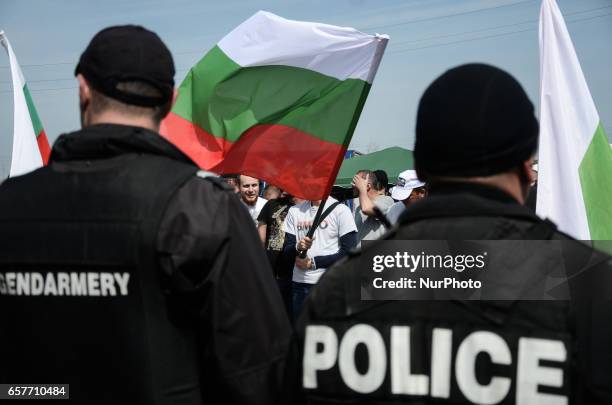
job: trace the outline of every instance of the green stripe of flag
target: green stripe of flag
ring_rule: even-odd
[[[43,128],[42,124],[35,107],[29,90],[27,84],[24,84],[23,90],[25,97],[30,116],[32,121],[35,134],[37,137],[43,132]]]
[[[356,79],[341,80],[302,68],[274,65],[242,68],[229,58],[217,45],[191,70],[179,89],[181,95],[173,109],[174,113],[190,121],[216,137],[221,137],[235,143],[246,130],[256,124],[277,124],[289,126],[312,135],[324,141],[342,145],[349,141],[347,135],[354,127],[355,112],[360,110],[370,87],[367,82]]]
[[[597,128],[590,144],[580,164],[579,171],[582,193],[586,211],[590,234],[592,240],[612,240],[612,155],[604,129],[600,123]]]

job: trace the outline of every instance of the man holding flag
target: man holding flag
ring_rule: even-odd
[[[349,208],[335,199],[330,197],[325,201],[306,201],[290,208],[283,226],[285,237],[283,248],[283,258],[288,263],[294,263],[292,277],[292,311],[293,319],[297,319],[304,301],[313,287],[332,264],[346,256],[350,250],[357,244],[357,230],[355,222]],[[300,257],[299,252],[309,251],[305,256]],[[322,206],[323,206],[319,219],[316,214]]]

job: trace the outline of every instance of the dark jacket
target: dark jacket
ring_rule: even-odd
[[[181,152],[157,134],[143,128],[115,125],[97,125],[60,137],[54,145],[49,166],[20,177],[9,179],[0,188],[0,337],[0,383],[70,383],[70,398],[77,403],[183,404],[222,403],[264,404],[277,403],[290,331],[270,269],[250,219],[235,195],[221,182],[201,171]]]
[[[464,301],[448,300],[426,301],[362,301],[359,261],[367,252],[356,251],[348,259],[329,270],[312,291],[297,326],[299,374],[296,380],[305,403],[368,403],[461,404],[484,403],[516,404],[559,403],[582,404],[612,404],[612,351],[605,342],[612,341],[612,306],[582,301]],[[464,184],[441,184],[431,188],[429,197],[407,209],[400,219],[400,224],[385,236],[385,240],[547,240],[572,241],[566,235],[559,233],[551,223],[543,221],[502,191],[484,186]],[[510,261],[518,252],[508,251],[503,254]],[[377,249],[383,241],[364,249]],[[521,278],[517,284],[526,284]]]

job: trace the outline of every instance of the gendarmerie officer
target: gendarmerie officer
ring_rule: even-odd
[[[499,301],[438,300],[434,301],[361,301],[360,259],[386,242],[379,241],[332,268],[312,291],[297,325],[300,365],[298,383],[301,400],[306,403],[515,404],[612,404],[612,332],[609,300],[594,304],[588,301],[525,301],[514,299]],[[415,163],[419,178],[430,185],[430,195],[407,209],[400,219],[400,224],[383,238],[387,240],[551,240],[576,243],[522,205],[530,184],[531,162],[537,146],[538,126],[532,105],[518,82],[506,72],[487,65],[473,64],[450,69],[431,84],[420,101],[416,130]],[[490,273],[500,290],[528,290],[535,277],[515,277],[511,274]],[[559,251],[530,252],[545,263],[559,258]],[[509,250],[499,252],[503,261],[511,264],[519,252]],[[605,255],[601,264],[610,275],[609,259]]]
[[[4,182],[0,189],[0,383],[70,383],[70,399],[76,403],[159,404],[200,404],[215,401],[231,404],[266,404],[277,403],[291,330],[266,258],[251,221],[237,197],[219,180],[201,171],[180,151],[157,133],[161,119],[169,112],[174,96],[174,65],[169,50],[155,33],[138,26],[121,26],[104,29],[93,38],[76,67],[83,130],[60,136],[54,145],[49,166]]]

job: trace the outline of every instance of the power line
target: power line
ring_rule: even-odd
[[[424,42],[437,39],[450,38],[457,36],[483,32],[538,22],[538,20],[529,20],[520,22],[493,27],[450,34],[407,41],[403,41],[398,43],[392,43],[393,47],[412,43]],[[413,20],[400,23],[364,28],[369,29],[391,27],[418,22],[428,21],[474,13],[507,7],[529,2],[534,0],[524,0],[515,3],[451,14],[424,19]],[[528,28],[530,29],[520,30],[497,34],[431,45],[421,47],[392,50],[387,54],[395,54],[407,51],[418,50],[485,39],[515,34],[530,31],[536,28]],[[565,14],[566,17],[605,9],[612,8],[612,6],[604,6]],[[72,64],[75,62],[57,62],[59,63],[38,64],[20,65],[23,67],[31,67],[52,66],[68,64]],[[73,80],[73,78],[61,78],[55,79],[28,80],[27,83],[50,82]],[[596,16],[568,21],[570,23],[584,21],[607,16],[612,14],[604,14]],[[77,87],[63,87],[65,88],[39,89],[30,89],[30,91],[47,91],[73,89]],[[196,54],[200,54],[202,51],[184,51],[175,53],[175,55]],[[185,68],[183,69],[178,69],[177,72],[186,71],[191,68]],[[10,90],[0,91],[0,94],[10,92]],[[10,83],[10,81],[0,81],[0,83]],[[7,68],[10,66],[0,66],[0,68]]]
[[[31,83],[48,82],[61,81],[74,80],[74,77],[70,77],[72,78],[65,78],[49,79],[31,80],[27,80],[27,83]],[[13,81],[6,80],[4,81],[0,81],[0,83],[10,83]]]
[[[397,23],[366,27],[362,27],[361,30],[388,28],[409,24],[429,21],[460,16],[514,6],[535,1],[533,0],[523,0],[517,2],[462,12],[420,19],[416,19]],[[74,65],[76,62],[58,62],[54,63],[32,64],[21,65],[21,67],[41,67],[67,65]],[[460,34],[450,34],[441,36],[412,41],[406,41],[398,43],[397,45],[408,43],[421,42],[434,39],[438,39],[455,36]],[[462,33],[461,34],[481,32],[498,28],[521,25],[529,22],[523,22],[497,27],[493,27],[485,29]],[[572,15],[589,12],[612,7],[612,6],[604,6],[602,7],[566,14],[567,16]],[[30,83],[41,82],[49,82],[65,80],[70,80],[73,78],[65,79],[60,79],[31,80]],[[175,53],[175,55],[201,54],[201,51],[184,51]],[[8,65],[0,66],[0,69],[5,69],[11,67]],[[0,81],[0,83],[8,83],[8,81]]]
[[[27,85],[28,84],[33,83],[50,82],[75,80],[75,77],[72,77],[68,78],[62,78],[50,79],[30,80],[26,80]],[[176,73],[189,70],[191,68],[184,68],[182,69],[178,69],[177,68]],[[12,83],[12,81],[8,80],[4,81],[0,81],[3,84]]]
[[[74,62],[56,62],[52,63],[34,64],[21,64],[20,67],[28,67],[26,68],[33,67],[45,67],[49,66],[70,65],[76,65],[76,62],[72,61]],[[202,53],[200,52],[202,51],[181,51],[183,52],[177,52],[173,54],[175,55],[198,54]],[[10,68],[10,65],[2,65],[4,66],[0,66],[0,69],[5,69]],[[66,79],[59,79],[62,80],[68,80]]]
[[[405,41],[397,42],[391,44],[394,46],[402,45],[410,43],[426,42],[432,40],[446,38],[463,35],[488,31],[495,30],[503,28],[507,28],[521,25],[533,23],[538,23],[540,20],[529,20],[527,21],[519,22],[510,24],[500,25],[495,27],[491,27],[482,29],[467,31],[456,33],[424,38],[420,39]],[[590,9],[575,12],[566,14],[565,13],[564,17],[568,17],[580,14],[583,14],[604,9],[612,8],[612,4],[611,6],[606,6]]]
[[[432,48],[475,41],[516,34],[535,30],[537,27],[533,28],[530,28],[502,33],[483,36],[475,38],[471,38],[455,41],[445,42],[440,44],[436,44],[419,47],[411,48],[398,49],[387,52],[389,55],[412,51]],[[608,13],[590,17],[576,19],[566,22],[571,23],[587,21],[612,15],[612,13]],[[76,89],[79,87],[64,87],[62,88],[40,89],[30,89],[31,92],[51,91],[55,91],[72,89]],[[490,30],[494,28],[489,29],[470,31],[456,34],[452,36],[456,36],[483,31]],[[496,27],[501,28],[509,26],[519,25],[531,22],[530,20],[526,22],[511,24],[504,26]],[[588,10],[571,14],[574,15],[596,10],[597,9]],[[4,91],[0,91],[0,94],[10,92],[10,90],[6,90]],[[180,69],[176,72],[186,71],[190,69]],[[599,9],[612,7],[612,6],[598,8]],[[411,42],[409,40],[403,44]]]
[[[444,15],[421,19],[406,21],[399,23],[378,26],[366,27],[360,28],[364,30],[386,28],[413,23],[428,21],[459,16],[491,10],[507,7],[518,5],[524,3],[536,1],[534,0],[524,0],[513,3],[500,5],[493,7],[483,8],[464,12],[454,13]],[[34,64],[26,64],[20,66],[22,67],[43,67],[47,66],[70,65],[74,65],[76,62],[58,62],[54,63]],[[187,51],[175,53],[176,55],[198,53],[197,51]],[[6,65],[4,66],[0,66],[0,69],[11,67]]]
[[[73,86],[69,87],[52,88],[40,89],[29,89],[31,93],[32,92],[38,92],[53,91],[57,91],[74,89],[78,89],[78,86]],[[0,91],[0,94],[6,93],[10,93],[13,91],[11,90],[2,90],[4,91]],[[177,73],[182,71],[186,71],[190,69],[181,69],[176,71]],[[28,80],[27,83],[31,83]]]
[[[70,87],[50,88],[42,89],[38,89],[34,88],[34,89],[29,88],[30,93],[31,92],[39,92],[50,91],[61,90],[76,89],[79,87],[77,86],[74,86]],[[73,80],[75,79],[73,78],[69,78],[71,79],[52,79],[48,81]],[[176,74],[183,71],[187,71],[191,68],[184,68],[186,69],[182,69],[176,70]],[[11,91],[13,90],[2,90],[1,89],[0,94],[13,92]],[[27,80],[26,83],[34,83],[39,81],[31,81]],[[4,82],[7,83],[11,83],[9,82]]]
[[[66,65],[73,65],[76,63],[74,62],[57,62],[55,63],[33,64],[24,64],[19,66],[24,67],[43,67],[47,66]],[[9,65],[3,65],[5,66],[0,66],[1,69],[9,68],[11,66]]]
[[[476,9],[463,12],[455,13],[444,15],[419,19],[410,20],[392,24],[388,24],[377,26],[363,27],[359,30],[374,30],[384,28],[392,28],[398,26],[414,23],[417,23],[431,21],[447,18],[466,15],[492,10],[508,7],[535,1],[533,0],[523,0],[516,2],[492,7]]]
[[[393,50],[387,53],[390,54],[396,54],[404,52],[439,47],[456,44],[469,42],[492,38],[516,34],[535,30],[537,27],[520,30],[513,31],[497,34],[489,35],[461,40],[455,41],[446,42],[439,44],[434,44],[420,47],[400,49]],[[608,13],[601,15],[569,21],[567,22],[570,23],[581,22],[612,15],[612,13]]]
[[[77,89],[78,87],[73,86],[73,87],[52,88],[44,89],[29,89],[31,93],[32,92],[37,92],[52,91],[56,91],[73,89]],[[11,90],[2,90],[4,91],[0,91],[0,94],[5,93],[10,93],[13,91]]]

